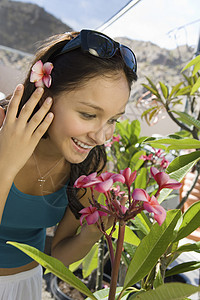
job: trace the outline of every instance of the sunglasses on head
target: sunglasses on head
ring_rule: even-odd
[[[119,43],[113,40],[109,37],[102,33],[96,31],[83,29],[78,36],[69,41],[62,49],[57,55],[60,55],[71,51],[80,47],[81,47],[82,51],[85,52],[89,53],[100,58],[109,58],[113,57],[118,50],[119,50],[124,62],[125,62],[126,66],[131,69],[135,74],[137,70],[137,63],[135,55],[131,49],[126,46]]]

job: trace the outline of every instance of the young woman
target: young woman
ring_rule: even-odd
[[[101,172],[106,163],[106,156],[103,144],[112,137],[117,119],[123,114],[129,97],[131,85],[136,78],[136,61],[135,56],[129,48],[114,41],[101,33],[90,30],[83,30],[79,33],[68,33],[52,37],[38,52],[24,84],[18,85],[7,107],[0,107],[0,188],[1,192],[0,211],[0,300],[41,300],[41,266],[15,247],[8,245],[5,241],[15,241],[30,244],[43,252],[46,228],[58,224],[52,246],[52,255],[61,260],[66,266],[85,256],[95,242],[100,238],[100,234],[95,225],[81,227],[80,233],[76,234],[79,224],[79,212],[82,207],[88,205],[88,192],[79,194],[73,186],[76,179],[81,175],[87,175],[93,172]],[[104,219],[105,223],[109,226],[109,219]]]

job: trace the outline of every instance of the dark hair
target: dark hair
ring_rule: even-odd
[[[52,78],[52,83],[49,89],[45,87],[42,101],[48,96],[54,97],[64,91],[71,91],[80,87],[85,84],[88,80],[100,75],[104,76],[119,75],[119,71],[124,71],[130,90],[133,80],[137,80],[137,77],[125,64],[119,52],[116,53],[112,58],[106,59],[102,59],[89,54],[82,53],[81,48],[56,56],[67,42],[78,35],[78,32],[72,32],[72,33],[57,35],[48,39],[36,54],[35,59],[32,65],[40,59],[43,63],[48,62],[52,62],[54,67],[51,74]],[[78,200],[77,202],[77,190],[72,186],[77,178],[82,175],[88,175],[93,172],[101,172],[105,166],[106,162],[106,155],[104,145],[100,146],[97,146],[91,150],[89,154],[85,160],[78,164],[71,164],[70,181],[68,187],[68,191],[69,205],[72,211],[78,219],[79,215],[78,211],[83,207]],[[35,89],[34,84],[30,82],[31,67],[24,84],[24,94],[20,104],[18,114]],[[33,115],[39,108],[39,103],[34,110]],[[43,136],[47,137],[48,133]]]

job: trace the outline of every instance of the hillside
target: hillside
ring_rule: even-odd
[[[44,9],[36,5],[29,3],[18,2],[6,0],[0,0],[0,45],[6,46],[27,52],[34,53],[39,44],[38,42],[54,34],[66,32],[71,30],[70,26],[63,23],[61,21],[45,11]]]
[[[126,38],[120,37],[122,38],[116,38],[119,42],[124,44],[128,46],[133,50],[136,55],[138,64],[138,80],[132,93],[132,100],[139,97],[137,96],[141,94],[143,89],[140,84],[146,82],[145,77],[149,77],[154,83],[156,82],[163,81],[165,84],[174,85],[182,80],[183,78],[180,72],[187,62],[193,58],[195,51],[195,49],[186,45],[180,47],[172,50],[161,48],[153,43],[135,40],[131,40]]]

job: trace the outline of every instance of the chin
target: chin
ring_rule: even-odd
[[[80,155],[82,156],[78,155],[70,156],[71,157],[64,155],[66,159],[69,163],[76,164],[82,163],[88,156],[89,152],[87,155]]]

